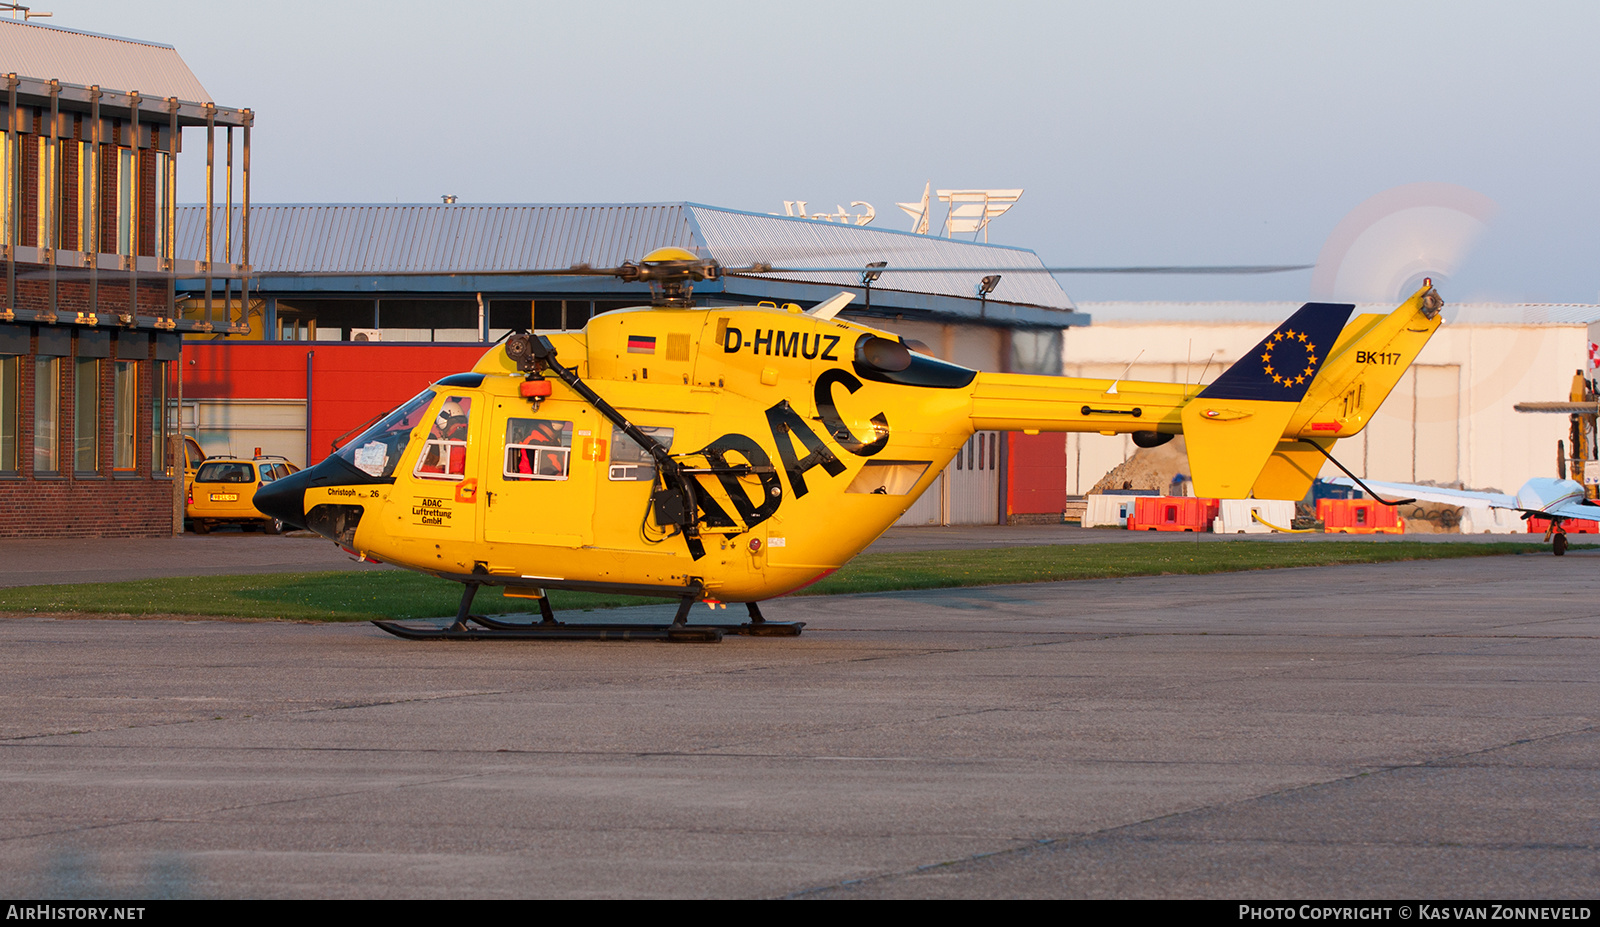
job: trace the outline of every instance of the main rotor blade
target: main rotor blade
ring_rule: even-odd
[[[580,265],[565,269],[477,269],[397,270],[284,271],[258,271],[250,275],[256,278],[270,277],[299,278],[307,277],[442,276],[578,276],[613,277],[619,276],[624,272],[619,268],[596,268]]]
[[[1250,275],[1279,273],[1311,269],[1315,264],[1295,265],[1190,265],[1042,267],[899,267],[891,266],[871,269],[883,274],[900,273],[981,273],[1118,274],[1141,275],[1159,274],[1178,275]],[[807,267],[725,268],[724,273],[730,275],[749,275],[787,273],[860,273],[869,269],[864,266],[847,267]]]
[[[882,274],[932,273],[1002,274],[1046,273],[1050,274],[1155,275],[1254,275],[1280,273],[1311,269],[1315,264],[1296,265],[1156,265],[1052,267],[1011,267],[999,266],[977,267],[894,267],[874,268]],[[560,276],[618,277],[623,274],[622,268],[599,268],[580,265],[563,269],[465,269],[397,270],[277,271],[258,271],[250,275],[254,278],[297,278],[387,276],[396,277],[419,276],[506,276],[513,277]],[[722,276],[759,276],[775,274],[835,273],[858,274],[868,269],[864,266],[806,267],[754,266],[722,267]]]

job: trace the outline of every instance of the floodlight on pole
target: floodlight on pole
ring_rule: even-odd
[[[988,295],[994,291],[1001,279],[1002,275],[998,274],[984,276],[976,287],[976,294],[980,299],[980,318],[986,317],[986,300]]]
[[[871,285],[880,278],[883,272],[883,268],[887,267],[887,261],[876,261],[867,264],[860,277],[862,285],[865,289],[865,303],[864,308],[870,310],[870,301]]]

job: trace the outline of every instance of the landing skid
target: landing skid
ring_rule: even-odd
[[[756,603],[746,603],[751,621],[737,626],[688,624],[687,617],[695,600],[691,597],[681,598],[673,623],[666,627],[611,623],[569,623],[556,620],[547,598],[539,598],[541,621],[534,623],[508,622],[469,613],[478,584],[466,583],[456,621],[446,628],[409,626],[394,621],[376,620],[371,623],[387,632],[407,640],[518,640],[659,641],[693,643],[719,643],[725,634],[772,637],[792,637],[801,635],[804,622],[770,622],[765,620]]]
[[[505,625],[497,622],[498,628],[416,628],[390,621],[376,620],[372,624],[394,635],[409,640],[567,640],[596,641],[638,641],[645,640],[692,643],[713,643],[722,641],[722,629],[702,626],[666,627],[648,627],[613,625],[559,625],[553,628],[536,625]]]

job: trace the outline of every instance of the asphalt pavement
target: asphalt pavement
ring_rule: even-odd
[[[807,598],[772,602],[768,617],[809,622],[799,639],[727,639],[719,644],[494,642],[407,643],[364,624],[15,618],[0,620],[0,783],[0,892],[15,897],[477,898],[482,897],[1023,897],[1523,899],[1600,896],[1600,608],[1594,601],[1596,554],[1574,553]],[[666,620],[666,606],[619,612],[632,621]]]

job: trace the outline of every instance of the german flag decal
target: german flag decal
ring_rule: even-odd
[[[656,350],[656,336],[645,336],[633,335],[628,337],[628,353],[654,354]]]

